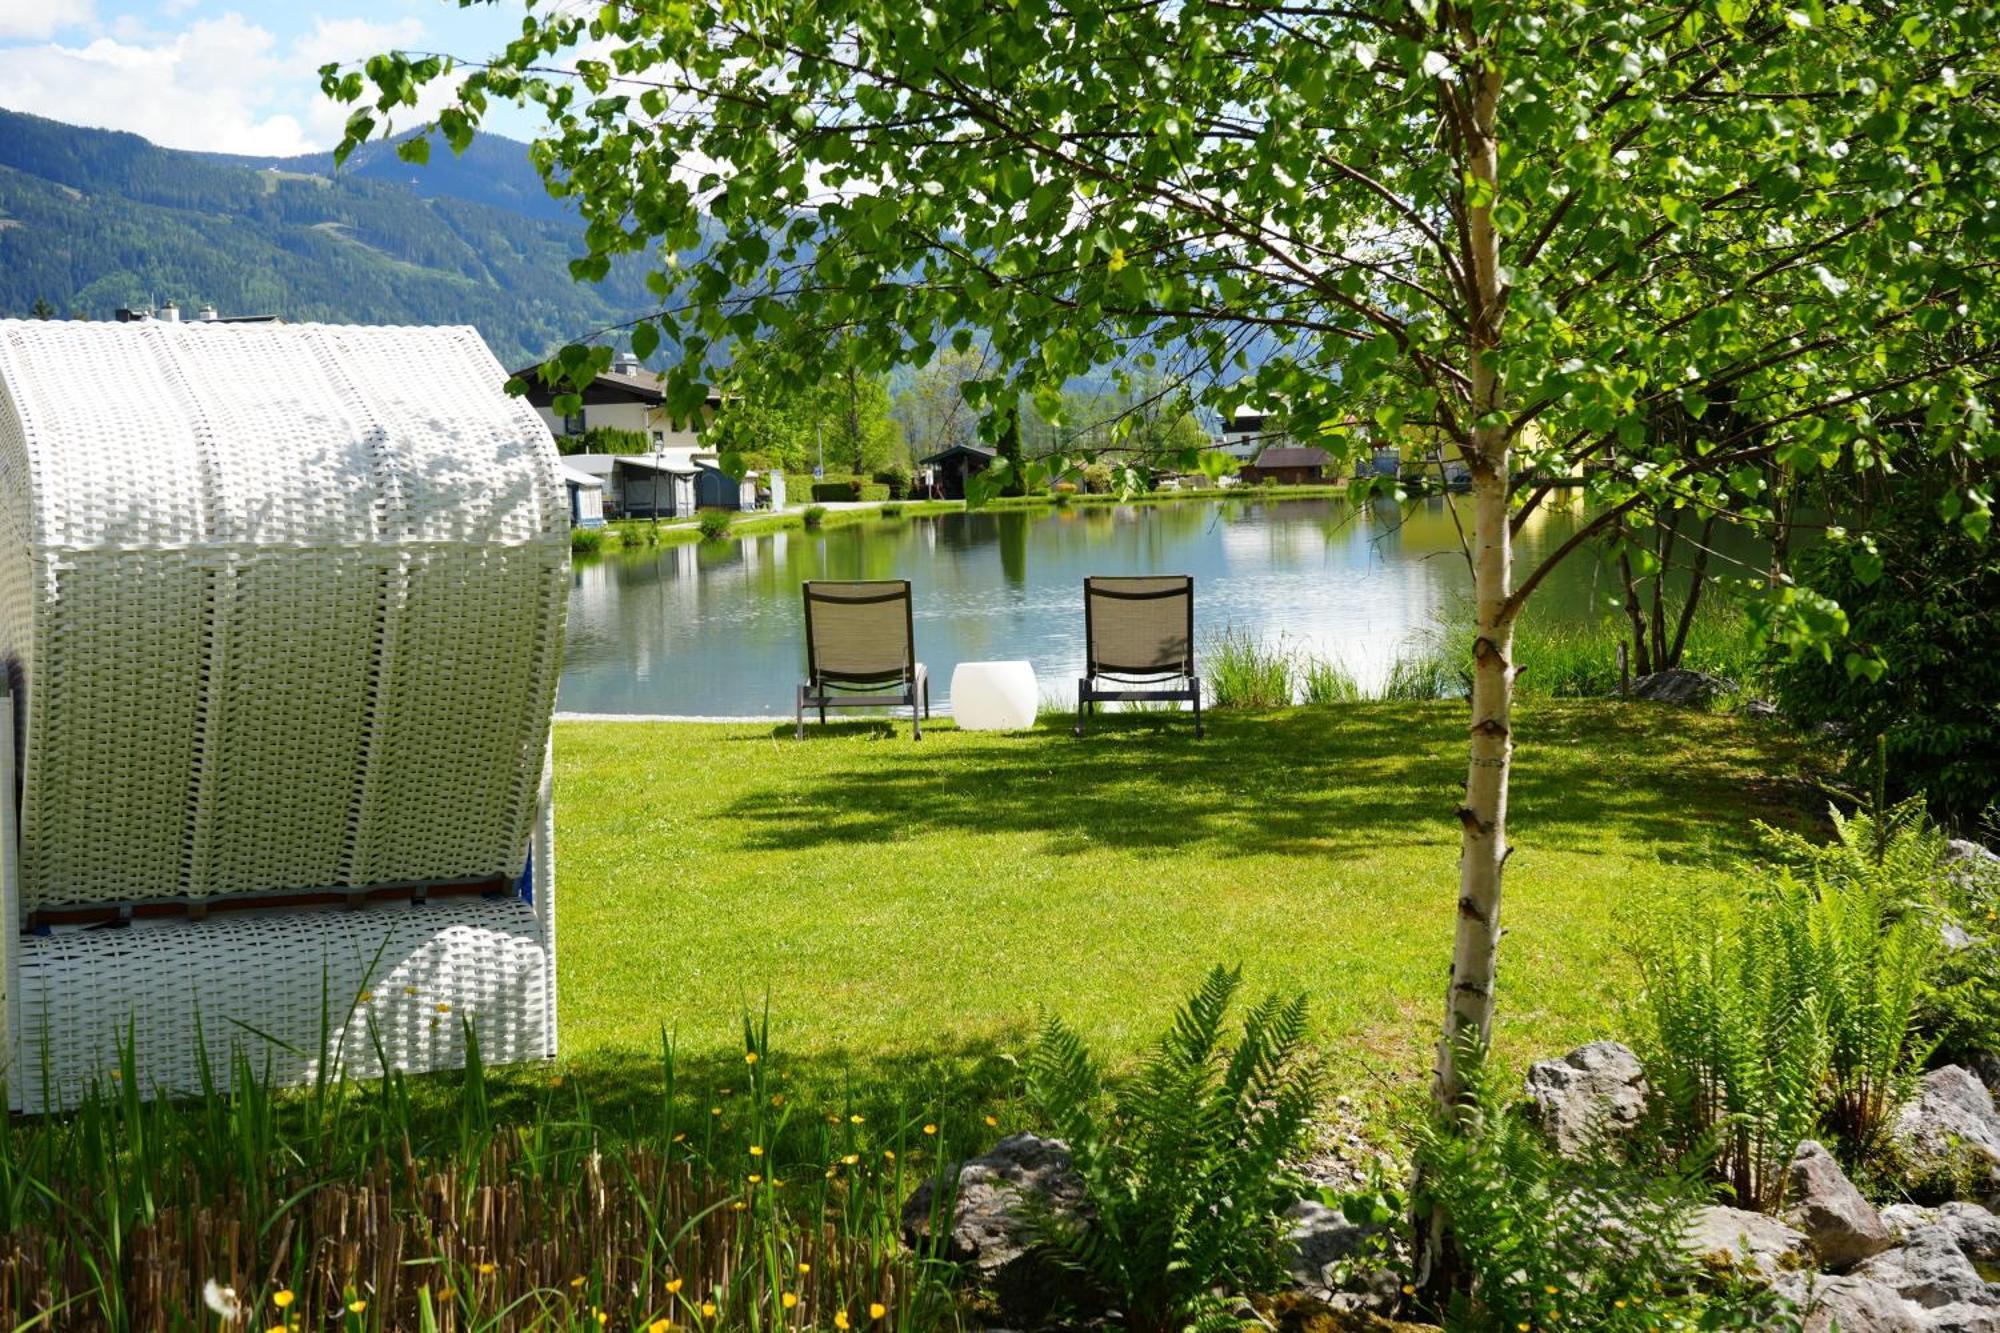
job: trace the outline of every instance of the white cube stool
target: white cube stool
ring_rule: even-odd
[[[1038,684],[1030,661],[963,662],[954,667],[950,688],[953,715],[958,727],[964,730],[1019,730],[1033,727],[1039,704]]]

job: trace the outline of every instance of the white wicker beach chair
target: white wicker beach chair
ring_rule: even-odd
[[[0,950],[4,950],[4,1079],[16,1110],[71,1104],[130,1045],[145,1092],[196,1088],[203,1058],[224,1078],[235,1048],[279,1078],[307,1078],[329,1063],[355,1074],[460,1064],[469,1020],[489,1061],[554,1054],[553,840],[547,755],[568,580],[567,504],[553,442],[533,409],[503,392],[505,374],[473,329],[0,321],[0,638],[13,706],[0,710]]]

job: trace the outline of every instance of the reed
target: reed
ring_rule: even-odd
[[[306,1089],[280,1090],[239,1049],[224,1080],[204,1067],[200,1094],[181,1100],[143,1098],[129,1047],[116,1074],[67,1115],[20,1118],[0,1132],[0,1311],[13,1327],[174,1333],[199,1329],[316,1329],[502,1333],[510,1330],[933,1329],[955,1324],[954,1304],[930,1256],[906,1252],[898,1238],[900,1200],[944,1155],[943,1133],[897,1119],[882,1132],[844,1108],[801,1116],[778,1088],[767,1026],[746,1019],[743,1085],[710,1109],[682,1091],[673,1042],[662,1040],[651,1115],[613,1125],[582,1090],[552,1070],[527,1107],[501,1120],[470,1024],[467,1065],[443,1097],[430,1079],[322,1080]]]

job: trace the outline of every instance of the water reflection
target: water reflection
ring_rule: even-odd
[[[1452,515],[1442,500],[1405,513],[1386,503],[1359,513],[1338,500],[1259,501],[960,514],[872,522],[825,531],[780,533],[734,543],[682,545],[581,563],[576,567],[560,705],[572,711],[709,715],[786,715],[802,663],[799,583],[806,578],[911,578],[919,655],[930,667],[939,704],[957,661],[1025,657],[1034,663],[1046,693],[1069,693],[1082,661],[1081,583],[1086,574],[1189,573],[1196,579],[1198,635],[1231,626],[1341,660],[1366,685],[1375,685],[1412,634],[1425,631],[1470,586]],[[1570,562],[1537,599],[1537,614],[1597,618],[1602,612],[1598,571],[1588,559]],[[1579,521],[1575,507],[1555,506],[1532,517],[1517,547],[1523,565],[1565,538]]]

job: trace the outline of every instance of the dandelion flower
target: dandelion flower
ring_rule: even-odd
[[[282,1311],[292,1305],[295,1299],[295,1295],[290,1289],[282,1289],[272,1295],[272,1304]]]
[[[935,1136],[938,1132],[938,1126],[933,1123],[926,1123],[923,1127],[923,1133],[927,1136]]]
[[[764,1155],[764,1150],[762,1146],[753,1144],[748,1149],[749,1155],[753,1157],[760,1157]]]
[[[798,1297],[795,1293],[788,1291],[782,1294],[781,1299],[781,1303],[784,1309],[789,1310],[795,1308],[798,1303]]]
[[[762,1183],[763,1176],[758,1173],[750,1173],[747,1178],[749,1183],[754,1184]]]
[[[884,1149],[884,1156],[885,1160],[894,1161],[896,1156],[895,1152],[890,1149]]]
[[[451,1012],[451,1004],[444,1002],[439,1002],[436,1007],[438,1013],[442,1014]]]
[[[842,1161],[845,1164],[851,1166],[858,1164],[859,1160],[859,1155],[854,1153],[850,1153],[843,1156]]]
[[[856,1113],[850,1115],[849,1119],[852,1124],[857,1126],[863,1124],[866,1119],[860,1114]]]
[[[732,1205],[732,1211],[743,1211],[747,1208],[744,1200],[736,1200]]]
[[[1404,1284],[1401,1289],[1402,1293],[1407,1296],[1411,1296],[1415,1295],[1416,1290],[1414,1286],[1410,1284]]]
[[[719,1106],[713,1106],[711,1109],[711,1116],[718,1117],[722,1114],[722,1108]]]
[[[887,1312],[886,1306],[879,1302],[870,1303],[869,1310],[870,1319],[879,1320],[885,1316]]]
[[[228,1322],[235,1322],[242,1318],[243,1308],[239,1298],[233,1287],[224,1285],[211,1278],[204,1284],[203,1299],[209,1310]]]
[[[648,1327],[648,1333],[669,1333],[672,1327],[671,1322],[663,1318],[654,1320]]]
[[[1555,1285],[1549,1284],[1545,1284],[1545,1294],[1553,1295],[1558,1293],[1558,1289]]]
[[[596,1312],[595,1316],[596,1322],[601,1326],[608,1324],[608,1313],[600,1309]]]
[[[998,1128],[999,1122],[996,1116],[990,1114],[985,1117],[985,1122],[988,1127]]]
[[[477,1272],[483,1276],[490,1276],[496,1271],[497,1265],[491,1262],[483,1262],[477,1265]]]

